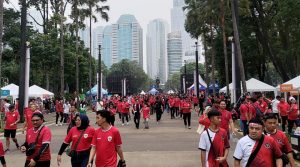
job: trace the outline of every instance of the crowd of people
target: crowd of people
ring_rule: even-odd
[[[71,163],[73,167],[91,166],[95,163],[96,167],[113,166],[126,167],[125,160],[122,149],[122,139],[119,131],[114,125],[117,120],[121,126],[128,126],[132,120],[136,129],[140,129],[140,122],[142,118],[144,129],[150,129],[149,121],[152,116],[156,124],[160,124],[162,120],[162,114],[168,113],[171,120],[178,119],[183,119],[183,126],[187,129],[192,129],[191,121],[192,115],[198,115],[199,125],[197,132],[200,134],[199,146],[202,166],[213,167],[224,166],[228,166],[228,155],[230,146],[229,141],[241,130],[244,136],[237,142],[233,156],[235,167],[242,166],[283,166],[288,163],[294,167],[293,151],[290,143],[286,135],[291,134],[294,127],[294,125],[299,126],[299,107],[294,97],[290,97],[287,102],[283,97],[277,96],[273,101],[260,94],[256,94],[251,96],[248,94],[242,97],[239,105],[232,106],[229,98],[223,94],[205,97],[205,93],[201,91],[199,99],[195,95],[163,94],[154,95],[114,96],[99,100],[92,106],[92,110],[95,112],[96,122],[100,128],[94,129],[90,124],[88,116],[78,111],[86,105],[84,101],[78,105],[73,101],[69,101],[58,99],[54,102],[54,109],[56,113],[56,118],[55,122],[56,126],[68,124],[67,133],[58,153],[57,160],[58,167],[61,163],[62,159],[61,157],[64,152],[71,157]],[[26,132],[26,139],[24,144],[19,145],[16,136],[17,123],[19,122],[20,116],[17,110],[17,104],[3,105],[5,113],[5,126],[4,135],[6,139],[6,147],[5,151],[0,141],[0,160],[4,167],[5,163],[4,152],[8,153],[10,148],[10,138],[15,143],[16,147],[26,154],[26,159],[25,166],[45,167],[50,166],[50,145],[52,136],[51,129],[44,125],[44,113],[38,105],[32,100],[29,108],[26,108],[24,112],[25,122],[23,127]],[[288,128],[287,133],[285,127],[288,121]],[[239,129],[235,128],[239,123]],[[236,122],[238,117],[240,122]],[[105,154],[101,153],[105,150]],[[195,112],[198,114],[191,114]]]

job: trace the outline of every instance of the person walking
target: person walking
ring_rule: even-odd
[[[236,132],[232,118],[232,113],[226,110],[226,102],[223,100],[221,100],[219,104],[219,109],[218,109],[220,112],[222,116],[221,118],[221,122],[220,127],[226,130],[228,134],[228,138],[230,133],[229,130],[229,126],[230,126],[232,133],[235,134]]]
[[[33,128],[27,130],[25,142],[21,147],[21,152],[25,153],[26,151],[26,158],[25,167],[50,167],[51,154],[50,151],[50,145],[52,136],[51,131],[48,127],[43,125],[44,121],[44,117],[42,113],[38,112],[34,112],[32,116],[31,120],[33,124]]]
[[[140,113],[142,106],[139,100],[140,99],[137,99],[135,105],[134,103],[133,107],[134,121],[136,128],[139,129],[140,119]]]
[[[125,120],[126,118],[126,125],[129,125],[129,117],[130,111],[129,113],[130,105],[127,100],[128,99],[124,98],[122,104],[122,111],[121,109],[122,117],[122,126],[124,126]]]
[[[243,137],[239,140],[237,144],[233,155],[234,161],[234,167],[241,167],[239,166],[246,167],[282,167],[282,153],[278,146],[273,138],[269,136],[263,135],[263,124],[262,120],[258,118],[254,118],[249,121],[249,134]]]
[[[59,150],[57,158],[57,163],[59,167],[61,162],[61,157],[66,148],[72,143],[70,149],[69,155],[71,158],[71,163],[72,167],[86,167],[87,165],[90,152],[92,139],[94,135],[95,131],[95,129],[89,125],[89,119],[86,115],[82,114],[78,115],[77,115],[75,119],[76,123],[76,127],[71,128]]]
[[[288,112],[288,133],[291,134],[292,132],[293,127],[295,124],[298,128],[299,125],[297,125],[297,122],[299,114],[299,107],[295,98],[293,97],[292,97],[289,99],[291,104],[290,105],[290,110]]]
[[[280,96],[276,96],[272,101],[271,103],[272,109],[272,113],[274,113],[277,117],[279,124],[280,122],[280,121],[278,109],[278,105],[280,101]]]
[[[64,124],[68,124],[69,122],[69,118],[70,110],[71,106],[69,102],[66,100],[63,106],[63,111],[64,109],[63,114],[64,118],[63,122]]]
[[[201,151],[201,159],[202,167],[228,167],[228,164],[226,160],[228,155],[230,146],[229,143],[227,135],[227,131],[219,127],[219,126],[221,122],[221,114],[218,110],[213,110],[209,112],[208,111],[207,115],[211,123],[210,124],[209,128],[202,132],[200,136],[199,147]]]
[[[61,100],[56,100],[55,108],[56,112],[56,126],[60,125],[61,126],[62,126],[63,118],[63,101]],[[59,117],[62,117],[60,118],[60,122],[58,125],[58,121]]]
[[[161,99],[158,97],[156,97],[156,100],[154,106],[155,111],[156,115],[156,120],[157,124],[160,122],[163,111],[163,105]]]
[[[183,117],[185,128],[191,129],[191,109],[192,107],[190,102],[188,98],[183,98],[183,99],[180,106],[181,112],[183,113]]]
[[[111,125],[114,126],[115,124],[115,117],[117,110],[113,103],[111,102],[110,101],[108,110],[110,111],[111,117]]]
[[[126,167],[126,165],[121,145],[122,145],[121,135],[120,134],[118,129],[110,124],[110,121],[111,117],[109,111],[103,110],[102,111],[98,111],[96,117],[96,121],[97,123],[100,128],[96,130],[91,143],[92,147],[90,153],[87,167],[92,167],[92,163],[95,156],[96,154],[96,159],[95,161],[96,167],[116,167],[117,165],[117,155],[119,155],[120,161],[119,159],[120,166],[125,167]]]
[[[293,167],[295,166],[295,162],[293,156],[293,151],[288,139],[285,133],[284,134],[281,130],[277,129],[277,120],[278,118],[276,113],[267,113],[264,117],[264,134],[273,138],[277,144],[279,148],[283,154],[282,158],[283,160],[283,165],[284,167],[288,164],[290,164],[291,167]]]
[[[282,130],[284,133],[286,128],[285,127],[287,122],[288,116],[288,112],[290,107],[288,103],[285,100],[283,96],[282,98],[281,96],[280,101],[277,106],[279,114],[281,118],[281,122]]]
[[[150,109],[149,104],[146,100],[145,103],[141,111],[141,112],[143,115],[144,122],[145,128],[145,129],[149,129],[149,125],[150,113]]]
[[[3,144],[1,140],[0,142],[0,161],[3,167],[6,167],[5,153],[3,148]]]
[[[6,148],[5,152],[8,153],[10,150],[10,139],[12,139],[15,144],[17,148],[18,149],[19,149],[19,145],[16,138],[17,123],[20,121],[20,116],[18,112],[16,110],[15,112],[15,107],[14,105],[10,105],[8,108],[9,111],[5,113],[5,123],[4,132],[4,136],[6,139]]]

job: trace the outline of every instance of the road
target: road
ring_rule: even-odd
[[[155,119],[155,115],[153,115],[150,121],[150,129],[136,129],[132,120],[129,125],[121,126],[121,122],[117,121],[115,126],[119,128],[123,141],[123,145],[122,145],[126,161],[128,167],[195,167],[200,166],[200,152],[198,149],[199,136],[196,131],[198,125],[197,120],[197,115],[193,112],[192,121],[192,129],[186,129],[183,124],[183,120],[179,119],[179,118],[171,120],[169,113],[164,113],[160,123],[156,124]],[[52,131],[51,151],[52,155],[51,166],[55,167],[57,166],[56,159],[57,153],[66,134],[66,130],[67,126],[60,126],[56,127],[50,120],[50,127]],[[10,153],[6,154],[6,160],[9,167],[20,167],[24,166],[25,158],[25,154],[23,154],[12,145]],[[61,167],[71,167],[70,158],[64,154],[62,157],[62,162]],[[231,147],[228,159],[229,166],[232,166],[233,160],[232,155],[235,147],[235,143],[231,142]],[[95,117],[94,113],[89,113],[90,122],[95,128]],[[19,134],[17,137],[20,143],[24,142],[25,134]],[[2,139],[1,139],[5,145],[3,137]],[[141,124],[142,128],[143,124]]]

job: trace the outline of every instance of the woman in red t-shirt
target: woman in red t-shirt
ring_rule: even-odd
[[[294,99],[296,98],[290,98],[290,103],[291,101],[290,108],[290,109],[288,113],[288,133],[291,134],[292,132],[292,130],[295,123],[297,126],[297,122],[299,114],[299,107],[296,100]]]
[[[149,124],[148,124],[150,117],[150,110],[148,102],[145,102],[144,106],[143,107],[140,112],[142,113],[144,121],[145,127],[145,129],[149,129]]]
[[[191,109],[192,107],[190,101],[187,98],[183,99],[183,100],[180,105],[180,108],[181,112],[183,115],[184,124],[187,129],[188,126],[188,129],[191,129]]]
[[[60,165],[61,161],[61,156],[67,147],[68,146],[72,143],[71,146],[71,151],[75,150],[75,154],[71,157],[71,161],[72,167],[83,166],[87,166],[88,164],[88,160],[90,152],[92,140],[95,133],[95,129],[93,127],[89,126],[89,119],[86,115],[82,114],[75,116],[76,127],[71,128],[64,141],[58,153],[57,160],[58,166]]]

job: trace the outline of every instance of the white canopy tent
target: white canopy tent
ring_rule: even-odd
[[[176,93],[172,90],[170,90],[167,92],[167,94],[171,94]]]
[[[143,95],[147,94],[142,90],[140,94]]]
[[[1,88],[1,90],[9,90],[10,92],[10,96],[14,97],[12,98],[14,99],[18,97],[19,93],[19,86],[16,85],[12,83],[13,84],[10,84]]]
[[[33,86],[29,87],[29,91],[28,96],[31,97],[38,97],[42,98],[49,97],[54,97],[54,93],[51,92],[36,85],[31,85]]]
[[[158,93],[158,91],[154,88],[153,88],[147,93],[154,95]]]
[[[300,92],[300,75],[282,84],[293,84],[293,88],[296,89],[298,89]],[[280,86],[279,84],[276,88],[276,90],[278,90],[279,92],[280,88]]]
[[[272,86],[265,83],[254,78],[252,78],[247,81],[246,80],[247,91],[250,92],[264,92],[275,91],[275,87]],[[226,86],[221,89],[220,88],[220,92],[222,92],[226,93]],[[229,87],[230,93],[232,90],[232,83],[230,83]]]

